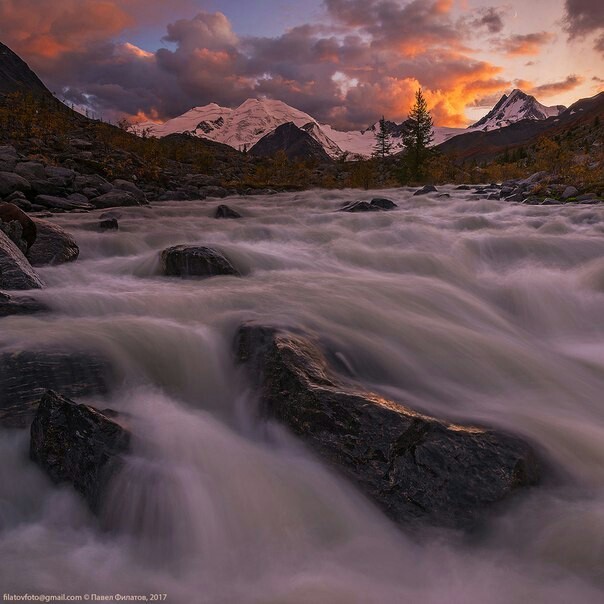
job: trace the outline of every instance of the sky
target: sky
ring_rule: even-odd
[[[24,58],[54,93],[72,103],[85,106],[106,119],[167,120],[193,107],[213,102],[234,108],[248,98],[277,98],[339,129],[365,128],[382,116],[395,121],[405,120],[416,90],[422,87],[437,126],[465,126],[481,117],[504,93],[519,87],[547,105],[568,104],[604,90],[604,0],[324,0],[0,0],[0,40]]]

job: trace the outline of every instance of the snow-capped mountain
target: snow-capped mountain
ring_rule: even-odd
[[[249,149],[264,136],[284,124],[290,122],[305,130],[322,145],[330,156],[335,157],[342,154],[337,144],[330,140],[316,120],[309,115],[288,105],[282,101],[267,99],[248,99],[235,109],[222,107],[214,103],[204,106],[194,108],[180,116],[167,121],[163,124],[147,123],[138,124],[135,128],[138,133],[145,129],[150,136],[161,137],[176,133],[187,133],[229,145],[239,150]]]
[[[476,123],[469,127],[470,130],[481,130],[485,131],[495,129],[503,128],[519,121],[527,119],[532,120],[541,120],[557,116],[567,108],[561,105],[550,107],[541,104],[533,96],[529,95],[518,89],[514,89],[509,95],[503,95],[499,102],[495,105],[491,111]]]
[[[374,148],[377,123],[362,131],[339,131],[329,125],[321,124],[309,114],[294,108],[281,101],[269,99],[248,99],[235,109],[222,107],[214,103],[191,109],[182,115],[160,124],[149,122],[136,124],[133,129],[140,134],[144,132],[150,136],[161,137],[177,133],[187,133],[228,145],[239,150],[250,149],[262,138],[284,124],[291,123],[305,131],[322,146],[332,159],[344,158],[351,159],[370,157]],[[475,130],[488,130],[504,127],[523,119],[541,120],[559,114],[565,107],[547,107],[537,102],[535,98],[515,89],[509,96],[505,95],[485,117],[467,129],[461,128],[435,127],[433,144],[438,145],[458,135]],[[401,124],[389,123],[392,134],[393,153],[403,149]]]

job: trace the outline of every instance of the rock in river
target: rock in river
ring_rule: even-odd
[[[166,249],[161,253],[162,273],[169,276],[191,277],[189,276],[206,277],[221,275],[231,275],[240,276],[240,273],[222,253],[210,247],[198,246],[178,245]]]
[[[373,198],[370,202],[364,201],[353,201],[343,206],[339,211],[352,213],[365,212],[385,211],[393,209],[398,206],[390,200],[383,198]]]
[[[404,406],[367,391],[358,385],[338,376],[329,365],[321,349],[311,338],[277,328],[245,323],[238,331],[236,345],[238,360],[246,364],[259,385],[262,407],[267,416],[284,424],[317,453],[354,482],[394,520],[403,523],[418,520],[449,527],[467,527],[475,523],[490,505],[498,503],[518,489],[536,483],[539,475],[538,463],[531,447],[518,438],[482,427],[457,425],[418,413]]]
[[[220,219],[235,219],[243,217],[239,213],[228,206],[223,204],[218,206],[215,213],[215,218]]]
[[[55,483],[69,483],[83,496],[93,511],[98,512],[101,507],[105,485],[120,465],[121,457],[130,450],[130,433],[118,423],[103,413],[86,405],[78,404],[49,390],[42,398],[31,427],[30,457],[44,470]]]

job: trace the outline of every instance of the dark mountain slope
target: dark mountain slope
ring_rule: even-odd
[[[273,155],[282,150],[289,160],[300,160],[313,159],[323,163],[332,163],[331,159],[321,145],[304,130],[297,127],[293,122],[288,122],[278,127],[272,132],[266,135],[255,144],[250,151],[251,155],[257,157],[268,157]]]
[[[16,92],[26,92],[40,96],[53,97],[50,92],[36,75],[23,60],[6,46],[0,42],[0,95],[4,95]]]

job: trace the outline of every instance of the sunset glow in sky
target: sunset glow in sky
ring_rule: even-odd
[[[110,119],[126,114],[162,120],[182,113],[193,106],[214,102],[233,107],[250,97],[267,96],[281,100],[339,128],[360,128],[373,122],[381,115],[399,121],[406,117],[416,87],[423,86],[438,125],[463,126],[484,114],[503,93],[517,87],[535,95],[543,104],[568,104],[604,89],[604,0],[307,0],[303,2],[285,0],[0,0],[0,40],[21,55],[57,95],[77,104],[87,105]]]

